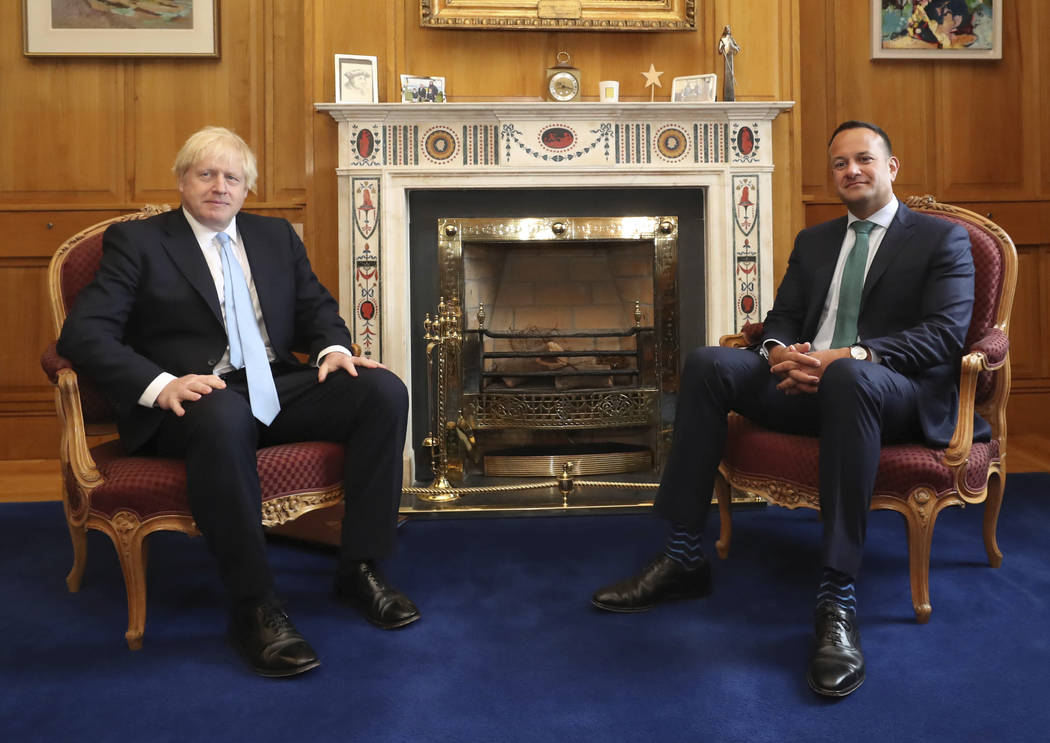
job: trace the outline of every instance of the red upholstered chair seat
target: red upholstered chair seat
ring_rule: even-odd
[[[777,433],[763,428],[738,414],[729,418],[730,433],[723,459],[739,478],[774,478],[797,487],[801,491],[812,491],[814,507],[820,504],[816,497],[818,489],[819,446],[817,437]],[[903,499],[918,484],[927,487],[938,496],[945,496],[954,489],[953,473],[944,463],[944,449],[932,449],[917,443],[883,446],[874,489],[875,494]],[[999,441],[994,440],[986,443],[974,443],[968,462],[966,479],[973,488],[982,488],[990,461],[999,459]]]
[[[91,493],[91,511],[110,519],[120,510],[132,512],[142,521],[158,516],[189,514],[186,492],[186,475],[184,462],[178,459],[130,456],[124,455],[118,439],[90,449],[104,482]],[[316,441],[285,444],[262,449],[256,454],[263,496],[264,524],[279,523],[275,518],[267,518],[267,514],[275,512],[282,500],[288,500],[308,493],[341,488],[343,477],[343,446],[337,443]]]
[[[969,234],[975,268],[975,302],[960,369],[960,410],[953,437],[946,449],[932,449],[920,444],[883,446],[870,507],[894,510],[904,515],[907,526],[913,607],[920,622],[927,621],[932,610],[929,599],[929,559],[934,524],[939,511],[947,506],[985,502],[984,541],[990,564],[997,567],[1002,561],[995,534],[1005,480],[1006,403],[1010,387],[1009,346],[1008,331],[1017,271],[1017,257],[1013,243],[1002,229],[982,216],[961,208],[939,203],[928,197],[908,199],[908,207],[966,227]],[[727,443],[716,486],[722,528],[717,546],[720,556],[727,557],[731,535],[730,487],[756,494],[779,506],[819,508],[819,439],[773,432],[735,414],[730,416]],[[740,334],[723,337],[723,345],[743,348],[761,338],[761,325],[749,325]],[[992,434],[989,442],[973,442],[972,420],[975,411],[991,424]]]

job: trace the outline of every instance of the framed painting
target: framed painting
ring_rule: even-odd
[[[24,53],[28,56],[176,56],[219,57],[218,0],[23,0]]]
[[[870,0],[871,16],[871,55],[873,59],[1002,59],[1002,0]]]
[[[335,54],[335,99],[337,103],[378,103],[377,66],[377,57],[371,56]]]
[[[420,24],[424,27],[488,30],[540,30],[544,31],[581,29],[595,31],[696,31],[696,0],[467,0],[420,0]]]

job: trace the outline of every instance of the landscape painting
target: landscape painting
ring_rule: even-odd
[[[55,56],[85,55],[96,56],[202,56],[217,57],[219,52],[218,23],[218,0],[24,0],[24,51],[26,55]]]

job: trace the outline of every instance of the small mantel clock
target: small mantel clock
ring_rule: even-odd
[[[580,70],[571,65],[571,56],[566,52],[562,51],[557,54],[555,65],[546,69],[547,77],[547,86],[546,93],[549,100],[561,102],[577,101],[582,91]]]

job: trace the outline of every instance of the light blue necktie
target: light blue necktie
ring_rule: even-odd
[[[255,315],[247,283],[243,271],[232,250],[230,235],[220,231],[217,235],[221,248],[220,253],[223,271],[226,319],[230,351],[230,363],[236,368],[245,368],[250,404],[254,416],[265,425],[269,425],[280,411],[280,404],[261,333]]]
[[[855,244],[846,260],[841,278],[837,312],[831,348],[844,348],[857,342],[858,330],[857,326],[869,249],[869,234],[875,225],[872,221],[861,220],[853,222],[851,227],[856,233]]]

